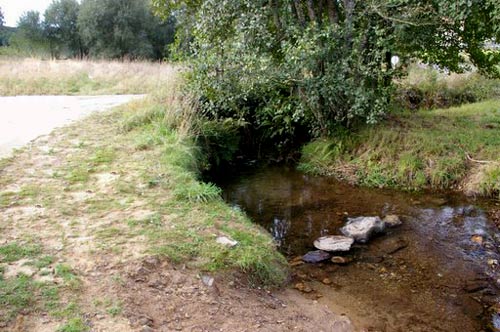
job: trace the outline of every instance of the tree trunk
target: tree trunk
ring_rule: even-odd
[[[345,18],[344,25],[346,28],[346,43],[349,49],[352,45],[352,39],[353,21],[353,17],[355,6],[355,0],[343,0],[344,4]]]
[[[279,35],[281,33],[282,27],[282,26],[279,14],[279,0],[269,0],[269,5],[271,9],[273,14],[273,18],[276,29]]]
[[[316,22],[316,13],[315,13],[313,0],[307,0],[307,7],[308,15],[311,23],[312,22]]]
[[[294,5],[297,16],[298,19],[300,24],[303,26],[305,26],[305,19],[303,9],[301,4],[299,0],[294,0]]]
[[[338,24],[339,22],[338,8],[335,0],[326,0],[327,4],[328,14],[329,19],[331,24]]]

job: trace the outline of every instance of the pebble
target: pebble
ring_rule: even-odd
[[[331,262],[335,264],[347,264],[351,262],[352,260],[351,258],[339,256],[335,256],[331,258]]]
[[[484,240],[482,236],[476,234],[471,237],[471,241],[480,245],[483,245]]]
[[[214,282],[215,281],[213,277],[205,275],[204,275],[201,277],[202,281],[206,286],[211,287],[213,286]]]
[[[323,284],[328,285],[332,284],[332,280],[328,278],[324,278],[322,281]]]
[[[238,242],[229,238],[225,236],[218,236],[216,240],[217,243],[231,248],[237,245],[238,243]]]
[[[389,228],[396,227],[402,225],[402,222],[398,215],[386,215],[382,222],[384,222],[386,226],[391,227]]]
[[[296,284],[295,284],[294,288],[304,293],[311,293],[313,290],[307,285],[301,282]]]

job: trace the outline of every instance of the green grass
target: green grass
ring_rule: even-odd
[[[37,256],[42,252],[40,246],[28,244],[24,245],[17,243],[11,243],[6,245],[0,246],[0,263],[5,263],[14,262],[24,258],[33,258]]]
[[[500,126],[500,102],[496,99],[454,108],[414,112],[404,112],[392,114],[389,120],[376,126],[362,128],[350,136],[345,136],[312,142],[304,147],[302,160],[299,167],[303,170],[311,172],[338,176],[359,184],[376,187],[394,187],[410,190],[420,190],[425,188],[442,189],[462,189],[487,196],[498,195],[500,187],[500,136],[497,131]],[[470,159],[482,161],[476,163]]]
[[[78,317],[70,319],[65,325],[64,325],[57,329],[56,332],[83,332],[90,331],[90,326],[86,325],[82,318]]]
[[[154,206],[157,212],[144,220],[127,220],[126,222],[135,233],[146,236],[152,254],[163,256],[176,263],[187,263],[206,271],[226,271],[236,270],[243,271],[255,285],[270,284],[281,284],[286,278],[288,270],[286,261],[277,251],[270,235],[252,222],[243,214],[232,209],[222,201],[219,188],[212,184],[201,182],[198,177],[200,168],[206,160],[196,143],[191,130],[184,131],[186,124],[176,119],[173,123],[169,119],[175,118],[166,114],[159,116],[157,108],[150,105],[144,105],[138,115],[136,110],[126,115],[121,126],[132,141],[142,142],[136,146],[136,150],[158,155],[157,159],[146,161],[142,178],[147,188],[145,195],[156,193]],[[227,248],[216,243],[216,234],[226,234],[240,243],[235,248]],[[143,102],[155,104],[159,101],[152,98]],[[164,112],[174,111],[167,107]]]
[[[44,282],[36,281],[33,277],[20,273],[19,275],[7,278],[3,276],[5,269],[5,265],[0,265],[0,322],[7,325],[11,322],[20,314],[36,313],[38,314],[42,312],[50,313],[55,317],[65,318],[69,319],[73,318],[75,314],[61,316],[56,313],[63,311],[59,307],[61,306],[60,295],[62,289],[74,289],[74,285],[79,281],[77,277],[69,266],[65,264],[58,264],[55,269],[56,275],[64,280],[64,284],[60,284],[50,281]],[[37,273],[41,274],[40,270],[49,266],[54,263],[54,257],[45,254],[44,256],[40,246],[28,244],[11,243],[0,247],[0,264],[11,263],[26,258],[32,259],[26,263],[36,268]],[[71,326],[71,320],[67,323]]]

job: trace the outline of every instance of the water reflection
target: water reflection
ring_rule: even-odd
[[[395,191],[358,188],[327,178],[307,176],[291,169],[271,167],[244,175],[225,183],[219,183],[223,188],[226,201],[243,209],[253,220],[269,230],[282,252],[290,258],[313,249],[312,243],[317,237],[338,233],[348,217],[396,214],[404,220],[403,226],[388,231],[385,235],[374,239],[367,245],[356,245],[349,254],[356,262],[336,271],[330,278],[335,279],[345,290],[344,299],[373,309],[368,315],[372,321],[382,320],[391,321],[393,328],[375,329],[383,331],[477,331],[482,308],[476,301],[497,301],[498,290],[495,285],[500,278],[498,268],[487,263],[499,261],[498,246],[500,239],[495,227],[488,219],[483,209],[478,207],[488,202],[471,202],[460,196],[446,195],[439,197],[422,194],[407,194]],[[479,282],[481,294],[469,294],[469,289],[475,290]],[[495,316],[492,324],[500,324],[500,316]],[[441,322],[443,315],[447,316],[441,328],[437,322]],[[343,294],[337,292],[330,296],[334,299]],[[488,280],[489,284],[483,287],[484,280]],[[492,313],[483,313],[490,318]],[[399,251],[402,242],[404,249]],[[417,316],[419,321],[410,318]]]

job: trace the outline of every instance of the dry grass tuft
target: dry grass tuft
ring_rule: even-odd
[[[73,95],[126,94],[145,94],[159,89],[173,81],[181,69],[170,64],[155,62],[137,62],[58,60],[21,59],[17,60],[9,59],[0,59],[0,95],[6,96],[17,95],[42,95],[51,94],[58,95],[62,94]]]

